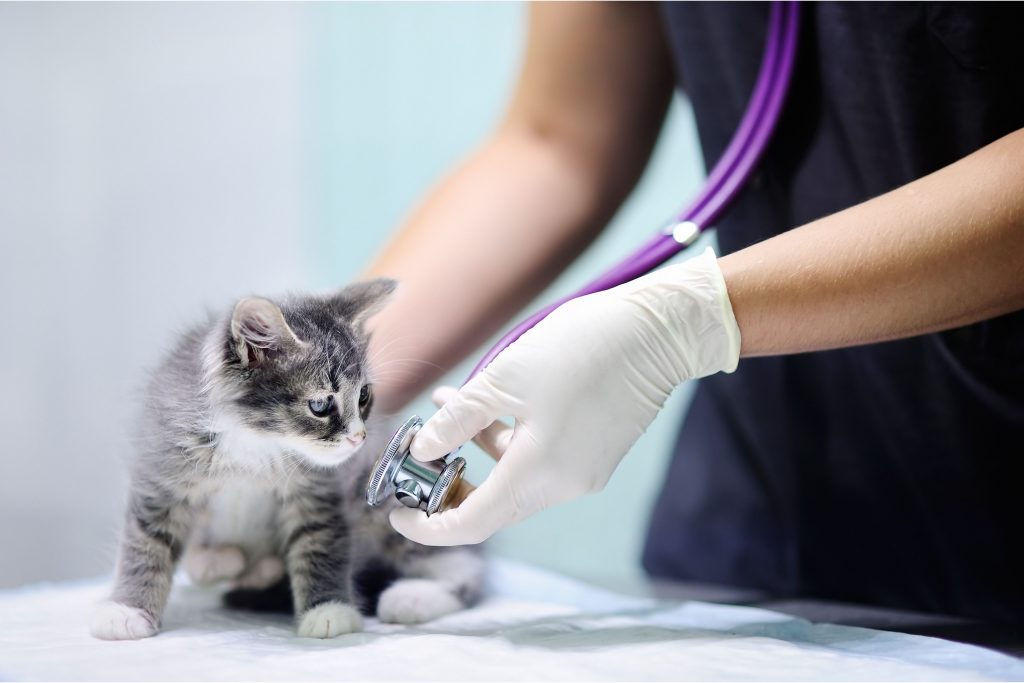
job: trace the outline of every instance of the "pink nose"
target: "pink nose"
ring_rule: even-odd
[[[351,434],[347,434],[346,437],[348,440],[354,444],[358,444],[362,443],[366,436],[365,431],[361,431]]]

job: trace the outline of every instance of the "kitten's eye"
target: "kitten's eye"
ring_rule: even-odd
[[[371,395],[370,385],[363,385],[360,392],[359,399],[359,406],[365,406],[369,402]]]
[[[326,396],[328,397],[313,399],[308,401],[308,405],[311,412],[318,417],[326,417],[330,412],[334,401],[332,396]]]

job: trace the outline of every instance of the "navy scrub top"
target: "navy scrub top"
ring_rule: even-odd
[[[1014,622],[1024,622],[1024,311],[942,333],[849,349],[741,361],[737,372],[700,380],[652,519],[642,562],[651,575],[765,589],[779,595],[820,597]],[[1024,125],[1024,6],[1017,3],[806,3],[801,8],[802,25],[793,85],[778,129],[755,178],[718,227],[721,251],[728,253],[888,191],[945,166]],[[661,4],[660,9],[682,89],[692,101],[707,167],[723,152],[742,115],[756,79],[768,21],[768,4]]]

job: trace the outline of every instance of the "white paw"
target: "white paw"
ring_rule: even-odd
[[[233,583],[235,588],[255,589],[259,590],[267,588],[278,582],[285,575],[285,565],[279,557],[273,556],[265,556],[253,565]]]
[[[436,581],[423,579],[401,579],[381,593],[377,608],[377,615],[381,622],[403,624],[419,624],[454,612],[464,608],[461,601]]]
[[[90,634],[95,637],[106,640],[131,640],[145,638],[155,635],[158,631],[157,620],[143,610],[112,601],[104,601],[95,607],[90,626]]]
[[[300,637],[317,638],[332,638],[343,634],[356,632],[362,630],[362,619],[357,609],[351,605],[338,602],[328,602],[317,606],[304,613],[299,620],[297,632]]]
[[[191,547],[183,559],[184,566],[191,580],[195,583],[201,585],[211,584],[221,580],[231,579],[239,575],[245,567],[245,556],[239,548],[232,546],[220,546],[216,547]]]

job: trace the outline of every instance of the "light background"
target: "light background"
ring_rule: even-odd
[[[385,4],[0,4],[0,321],[0,586],[102,573],[111,567],[131,450],[129,422],[146,373],[179,330],[208,307],[223,308],[242,295],[334,286],[352,279],[440,175],[486,136],[500,114],[519,65],[525,29],[525,7],[518,3]],[[543,513],[493,539],[492,551],[607,583],[635,578],[646,519],[690,391],[685,387],[635,447],[604,492]],[[640,186],[600,240],[540,298],[545,301],[580,285],[650,234],[697,189],[702,169],[690,114],[682,100],[674,105],[651,165]],[[485,455],[471,454],[471,479],[487,470]],[[472,362],[450,375],[458,384]],[[410,411],[431,412],[423,398]]]

